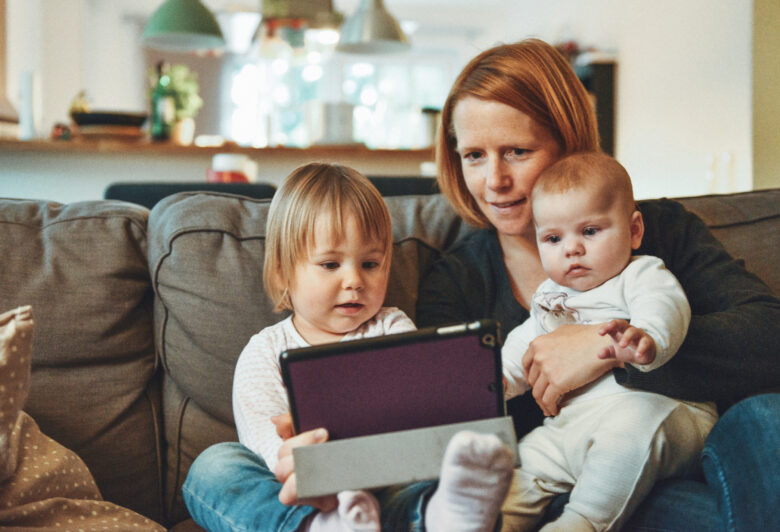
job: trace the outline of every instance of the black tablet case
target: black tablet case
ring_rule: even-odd
[[[322,427],[326,427],[332,440],[505,416],[501,368],[499,324],[490,319],[444,327],[431,328],[405,333],[315,346],[284,351],[280,358],[284,383],[287,389],[296,433]]]

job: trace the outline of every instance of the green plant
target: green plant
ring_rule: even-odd
[[[175,119],[194,118],[203,105],[203,101],[199,94],[199,85],[196,73],[190,70],[188,66],[183,64],[174,64],[165,69],[158,76],[157,72],[150,72],[150,96],[153,91],[161,86],[165,92],[173,98],[175,110]]]

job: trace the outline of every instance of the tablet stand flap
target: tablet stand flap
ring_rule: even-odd
[[[515,465],[518,465],[517,442],[511,416],[437,426],[346,439],[293,449],[295,463],[298,497],[302,499],[336,493],[346,490],[371,489],[394,485],[438,478],[446,446],[452,436],[463,430],[495,434],[513,450]]]

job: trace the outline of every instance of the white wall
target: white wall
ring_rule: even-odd
[[[633,176],[638,197],[694,195],[752,188],[751,59],[752,27],[752,1],[742,0],[719,3],[715,10],[710,0],[563,0],[385,0],[386,7],[399,18],[419,20],[421,27],[417,42],[432,46],[447,46],[447,35],[455,36],[455,44],[464,60],[492,44],[536,36],[552,42],[567,39],[615,53],[618,58],[616,155]],[[14,101],[19,75],[24,69],[33,68],[40,74],[44,92],[43,133],[56,121],[66,120],[69,101],[82,88],[88,88],[95,107],[129,110],[144,109],[144,76],[135,40],[141,19],[151,13],[162,0],[8,0],[9,56],[9,98]],[[349,14],[357,4],[357,0],[335,0],[335,7]],[[213,10],[230,4],[227,0],[204,0]]]
[[[634,177],[636,195],[641,198],[691,195],[752,189],[752,0],[721,1],[715,10],[711,0],[492,0],[477,2],[449,2],[433,0],[432,7],[423,7],[419,1],[387,0],[388,9],[401,18],[414,18],[438,28],[462,28],[467,21],[474,30],[472,37],[460,46],[466,52],[465,61],[477,52],[500,42],[510,42],[529,37],[538,37],[552,43],[573,39],[582,46],[612,52],[617,58],[617,88],[616,156]]]
[[[751,75],[752,1],[719,2],[716,10],[709,0],[550,0],[543,2],[524,0],[503,3],[503,16],[494,18],[495,30],[484,34],[479,45],[488,46],[498,41],[511,41],[534,35],[550,42],[572,39],[583,45],[614,52],[618,59],[616,146],[616,156],[633,175],[637,197],[679,196],[752,189]]]

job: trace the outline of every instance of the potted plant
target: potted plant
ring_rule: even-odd
[[[168,67],[159,64],[154,76],[150,78],[151,83],[150,96],[152,103],[152,139],[157,140],[165,140],[169,138],[175,143],[183,145],[190,145],[193,139],[195,126],[194,119],[203,104],[203,100],[199,95],[199,86],[196,73],[190,70],[188,66],[183,64],[175,64]]]

